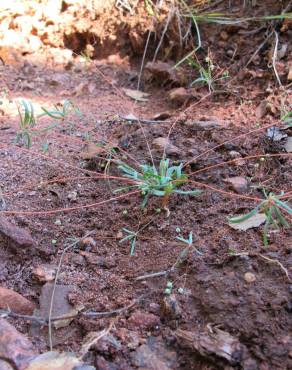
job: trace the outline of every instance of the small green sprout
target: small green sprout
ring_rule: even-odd
[[[61,120],[63,121],[66,117],[72,110],[76,112],[76,113],[80,113],[80,112],[77,107],[76,109],[73,104],[70,100],[65,100],[62,106],[60,108],[58,105],[54,105],[54,109],[50,110],[45,109],[47,108],[42,107],[40,108],[45,112],[38,116],[40,117],[48,115],[49,117],[57,120]]]
[[[176,189],[187,181],[187,175],[182,172],[182,164],[175,166],[169,166],[169,159],[161,159],[158,170],[154,165],[140,165],[140,171],[138,171],[124,163],[120,163],[118,167],[123,173],[125,178],[126,177],[134,181],[132,187],[138,187],[141,191],[143,197],[142,208],[146,206],[150,195],[161,197],[163,197],[162,203],[165,210],[167,208],[169,197],[172,193],[176,193],[186,195],[191,195],[195,196],[201,194],[200,190],[185,191]],[[117,189],[116,191],[128,190],[129,187]]]
[[[122,242],[130,241],[130,255],[133,256],[135,252],[135,248],[137,237],[139,231],[137,232],[132,231],[125,228],[122,229],[127,235],[118,242],[120,243],[124,243]]]
[[[279,230],[280,226],[287,228],[291,226],[285,218],[281,211],[286,211],[290,215],[292,215],[292,209],[287,202],[280,200],[280,197],[284,195],[282,192],[279,196],[272,193],[267,194],[264,189],[263,191],[265,199],[256,206],[253,210],[246,214],[242,216],[236,217],[232,217],[228,219],[230,223],[240,223],[245,221],[260,212],[264,213],[266,217],[263,234],[263,238],[264,246],[267,246],[269,242],[268,237],[268,233],[271,226],[273,226]]]
[[[188,253],[191,248],[195,250],[197,254],[202,255],[203,255],[203,253],[196,249],[193,245],[193,237],[192,232],[190,232],[188,238],[189,239],[185,239],[181,236],[176,237],[176,239],[186,244],[187,244],[187,248],[182,252],[183,254],[185,250]],[[184,255],[183,257],[185,257]]]
[[[289,111],[282,115],[281,120],[290,127],[292,127],[292,111]]]
[[[166,285],[166,287],[164,291],[165,296],[166,295],[170,295],[172,292],[173,287],[173,283],[170,281],[168,281]]]
[[[31,102],[25,100],[21,100],[20,102],[21,108],[18,104],[17,107],[20,120],[20,131],[16,134],[16,138],[15,140],[17,143],[22,142],[28,149],[31,147],[32,143],[32,134],[31,129],[35,126],[36,122],[35,117],[34,110],[33,106]]]
[[[191,84],[191,86],[192,86],[197,83],[202,83],[207,85],[210,93],[215,91],[215,83],[221,80],[223,80],[229,77],[229,75],[228,71],[224,71],[220,76],[214,76],[214,73],[215,67],[210,57],[207,57],[205,60],[207,64],[206,68],[201,65],[193,60],[192,60],[188,63],[193,67],[197,69],[200,75],[200,77],[194,80]]]

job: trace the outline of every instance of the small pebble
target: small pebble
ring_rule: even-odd
[[[256,281],[256,276],[252,273],[251,273],[248,272],[244,274],[244,279],[247,283],[251,283]]]

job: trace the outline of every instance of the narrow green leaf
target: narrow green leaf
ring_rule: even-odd
[[[257,213],[259,209],[259,206],[258,206],[248,213],[242,216],[236,217],[237,216],[229,218],[228,217],[228,222],[231,223],[239,223],[244,221],[248,219]]]

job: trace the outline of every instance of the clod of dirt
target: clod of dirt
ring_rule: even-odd
[[[84,364],[77,359],[74,354],[70,353],[65,353],[51,352],[47,352],[42,354],[37,357],[31,362],[26,370],[53,370],[51,369],[58,370],[74,370],[72,369],[79,370],[93,370],[96,368]]]
[[[93,349],[99,353],[102,354],[106,356],[112,356],[120,350],[121,350],[121,343],[111,334],[106,334],[105,336],[103,332],[91,332],[89,333],[88,333],[82,345],[81,352],[84,356],[89,350]]]
[[[5,289],[7,288],[0,287],[0,308],[3,309],[10,309],[14,312],[21,314],[28,315],[32,315],[33,311],[34,311],[35,307],[34,303],[33,303],[16,292],[10,289]]]
[[[50,282],[54,280],[56,273],[56,271],[57,267],[52,265],[44,264],[39,266],[38,266],[33,269],[32,273],[37,280],[43,283],[44,282]]]
[[[152,144],[154,148],[155,149],[160,152],[163,153],[163,152],[165,148],[165,153],[170,156],[180,156],[182,155],[182,151],[177,147],[170,142],[167,138],[161,137],[157,137],[159,138],[154,139],[152,143]]]
[[[95,247],[97,243],[96,244],[96,239],[95,241],[92,237],[88,237],[81,240],[83,241],[80,242],[80,246],[85,249],[89,249]]]
[[[210,130],[222,128],[220,122],[216,119],[210,117],[203,120],[187,120],[183,123],[187,126],[196,130]]]
[[[147,93],[142,92],[142,91],[130,89],[124,88],[123,90],[127,96],[131,98],[136,101],[143,102],[147,102],[148,100],[149,94]]]
[[[240,194],[245,193],[248,189],[248,182],[246,178],[239,176],[235,176],[237,177],[231,177],[225,180],[230,186],[233,190]]]
[[[4,237],[8,242],[8,246],[14,249],[14,250],[23,252],[26,248],[32,248],[35,244],[33,239],[29,232],[11,223],[6,219],[2,217],[0,217],[0,237]]]
[[[116,266],[116,261],[112,258],[111,257],[105,258],[101,256],[99,256],[93,253],[85,251],[80,251],[79,254],[84,257],[85,257],[86,261],[88,264],[96,267],[96,266],[109,269]]]
[[[140,311],[135,311],[131,316],[128,321],[131,328],[136,329],[144,330],[151,329],[160,324],[160,320],[159,317],[153,314]]]
[[[266,100],[262,100],[264,101],[261,101],[259,105],[257,107],[255,113],[257,118],[260,119],[264,117],[268,112],[269,104]]]
[[[27,369],[28,364],[32,358],[36,356],[36,353],[31,342],[24,335],[19,332],[3,318],[0,318],[0,357],[3,362],[12,365],[14,369],[22,370]],[[0,367],[5,369],[2,365],[2,361],[0,361]]]
[[[139,347],[131,356],[133,365],[138,367],[139,369],[152,370],[168,370],[177,368],[176,361],[177,363],[177,356],[175,351],[168,350],[161,338],[151,337],[147,340],[147,343]]]
[[[172,64],[164,62],[159,61],[157,62],[148,62],[145,67],[145,71],[147,72],[148,76],[146,76],[146,79],[151,79],[151,81],[155,81],[157,83],[165,85],[165,84],[169,84],[173,86],[182,86],[186,84],[187,80],[184,73],[178,68],[174,69]]]
[[[171,320],[180,318],[182,314],[182,310],[176,298],[175,294],[171,294],[171,295],[164,297],[161,303],[160,312],[161,310],[161,318],[164,319],[169,319]]]
[[[122,344],[126,344],[127,348],[131,350],[135,350],[141,343],[142,341],[142,344],[144,340],[140,335],[140,334],[134,331],[126,329],[127,328],[120,328],[117,332],[116,334],[122,343]]]
[[[169,99],[171,103],[177,106],[179,106],[185,104],[190,101],[193,97],[193,92],[182,87],[179,88],[176,88],[171,90],[169,93]]]
[[[69,293],[73,290],[74,286],[56,285],[54,296],[53,304],[52,317],[67,316],[72,316],[77,315],[78,311],[69,303],[67,297]],[[40,310],[37,310],[36,315],[47,319],[50,309],[52,295],[53,289],[54,284],[50,283],[46,283],[43,287],[41,292],[40,301]],[[68,326],[73,319],[65,319],[63,320],[59,320],[54,322],[55,328],[60,328]]]
[[[244,274],[244,280],[248,283],[252,283],[256,281],[256,276],[252,273],[248,272]]]
[[[175,333],[179,345],[187,347],[194,351],[198,352],[201,356],[206,357],[212,360],[214,356],[227,362],[232,365],[236,365],[241,364],[244,357],[247,352],[247,350],[244,345],[241,344],[238,339],[230,335],[230,334],[219,329],[213,329],[207,332],[194,332],[186,331],[178,329]]]
[[[155,121],[164,120],[168,120],[166,119],[171,118],[172,114],[172,112],[170,111],[163,111],[165,112],[160,112],[154,115],[151,119]]]

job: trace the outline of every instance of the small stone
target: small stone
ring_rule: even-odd
[[[169,100],[176,105],[182,105],[186,103],[191,99],[192,99],[193,95],[191,92],[186,89],[182,87],[178,88],[176,88],[171,90],[169,93]]]
[[[288,137],[288,138],[285,144],[284,143],[284,147],[286,151],[286,152],[291,153],[292,151],[292,136]]]
[[[151,79],[161,83],[165,85],[167,83],[172,84],[172,86],[181,86],[186,84],[187,80],[186,75],[183,70],[178,67],[179,68],[173,68],[173,65],[170,64],[165,62],[157,61],[159,62],[148,62],[145,67],[145,71],[150,75]]]
[[[229,36],[227,32],[226,31],[222,31],[220,34],[221,39],[225,41],[229,38]]]
[[[244,280],[248,283],[252,283],[256,281],[256,276],[252,273],[251,273],[248,272],[244,274]]]
[[[2,236],[3,237],[8,241],[8,245],[17,251],[33,247],[35,243],[34,242],[29,232],[11,223],[6,219],[4,217],[0,217],[0,237]]]
[[[96,343],[90,348],[94,348],[94,350],[102,354],[111,355],[115,354],[115,353],[121,349],[121,344],[112,334],[108,334],[96,341]],[[85,341],[90,341],[90,337],[99,337],[101,333],[91,332],[86,336]]]
[[[175,351],[167,348],[163,341],[159,338],[153,337],[149,337],[149,338],[146,344],[144,344],[137,348],[137,350],[131,353],[132,362],[134,366],[140,369],[155,370],[169,370],[177,368],[177,355]]]
[[[86,264],[85,259],[82,255],[73,253],[70,259],[70,263],[71,262],[76,265],[80,266],[84,266]]]
[[[75,191],[72,191],[68,193],[67,197],[70,201],[75,202],[77,199],[77,195],[79,194]]]
[[[216,119],[208,118],[210,119],[194,120],[187,120],[183,123],[187,126],[191,128],[199,131],[204,130],[209,130],[220,129],[221,127],[220,121],[219,121]]]
[[[231,159],[242,158],[240,153],[234,150],[231,150],[229,153],[229,155]]]
[[[78,313],[77,309],[74,308],[68,301],[68,294],[73,290],[73,286],[60,285],[56,285],[55,287],[53,307],[52,314],[53,317],[60,316],[68,316],[72,317]],[[54,283],[46,283],[42,288],[40,299],[40,308],[35,315],[42,317],[48,317],[51,303],[52,294],[54,287]],[[68,326],[72,320],[72,319],[63,320],[55,321],[54,325],[56,329]]]
[[[35,267],[32,272],[32,273],[36,279],[37,279],[41,282],[49,282],[54,280],[56,273],[56,266],[46,264]]]
[[[100,267],[107,267],[106,264],[106,260],[104,257],[96,255],[97,254],[85,251],[80,251],[79,254],[85,258],[87,263],[91,265],[97,266]]]
[[[230,184],[231,188],[238,193],[243,193],[247,191],[248,189],[248,182],[245,178],[240,176],[235,176],[237,177],[233,177],[229,178],[226,180],[225,181]]]
[[[165,149],[165,151],[167,155],[180,156],[182,153],[180,149],[174,145],[166,138],[162,137],[157,137],[159,138],[154,139],[152,143],[154,148],[160,152],[163,152]]]
[[[18,293],[10,289],[5,289],[7,288],[0,287],[0,308],[5,310],[8,309],[16,313],[26,315],[32,315],[35,308],[35,304],[31,302]]]
[[[81,245],[82,246],[86,248],[90,247],[94,247],[96,246],[96,242],[92,237],[88,237],[83,239],[82,239],[80,243]]]
[[[234,56],[235,52],[233,49],[229,49],[226,51],[226,55],[231,58]]]
[[[155,326],[160,324],[160,321],[159,317],[153,314],[140,311],[135,311],[131,316],[128,321],[129,321],[130,326],[135,329],[148,330],[154,328]]]
[[[154,314],[159,314],[160,309],[160,305],[158,303],[152,302],[149,305],[149,311]]]
[[[38,356],[31,361],[28,368],[26,370],[81,370],[93,370],[96,369],[92,366],[87,365],[80,361],[73,353],[67,352],[60,353],[56,351],[52,351],[50,352],[46,352]]]
[[[0,317],[0,358],[8,364],[8,362],[13,365],[13,369],[23,370],[26,369],[31,359],[38,354],[34,351],[32,343],[28,339],[28,338],[19,332],[10,324],[4,319]],[[2,367],[2,363],[0,362],[1,368],[6,369],[6,367]]]
[[[107,361],[104,357],[100,356],[96,356],[95,364],[95,368],[99,370],[118,370],[118,368],[114,363]]]
[[[259,105],[256,108],[255,113],[257,118],[260,119],[264,117],[268,112],[268,107],[269,103],[265,100],[261,101]]]

